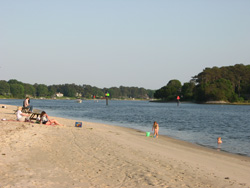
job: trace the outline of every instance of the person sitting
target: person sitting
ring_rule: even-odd
[[[23,107],[28,108],[31,113],[33,111],[33,107],[34,106],[30,105],[30,98],[28,97],[27,96],[23,103]]]
[[[51,125],[59,125],[64,126],[61,124],[57,121],[53,119],[50,119],[46,112],[44,111],[43,110],[40,116],[40,124]]]
[[[18,109],[16,113],[17,117],[17,121],[24,121],[22,122],[27,121],[29,121],[29,118],[23,117],[25,116],[29,117],[30,115],[23,113],[22,113],[21,109],[22,111],[22,107],[20,107],[22,106],[18,107]]]

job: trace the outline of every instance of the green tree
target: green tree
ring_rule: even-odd
[[[155,90],[147,90],[147,94],[149,98],[153,98],[154,96]]]
[[[182,100],[187,101],[187,100],[189,101],[193,100],[193,96],[195,85],[195,83],[193,82],[187,82],[189,83],[184,83],[181,89],[181,92]]]
[[[120,87],[121,97],[124,98],[128,98],[129,94],[130,96],[130,92],[128,88],[129,87],[120,86],[119,89]]]
[[[18,84],[23,85],[23,83],[15,79],[11,79],[7,82],[10,84]]]
[[[233,100],[237,99],[237,98],[244,97],[245,100],[250,98],[249,87],[250,89],[250,65],[236,64],[237,65],[218,68],[219,67],[208,68],[204,69],[203,72],[200,73],[194,77],[196,79],[197,85],[195,91],[195,95],[197,98],[197,92],[201,92],[203,89],[207,90],[202,92],[209,92],[208,91],[212,94],[211,88],[215,89],[215,82],[221,79],[224,79],[230,81],[234,92],[233,97],[234,95]],[[198,97],[200,100],[206,100],[208,96],[207,94],[206,97]],[[235,94],[237,94],[236,98],[235,95]],[[211,87],[210,89],[207,87]],[[209,84],[210,86],[206,85]]]
[[[0,95],[4,95],[5,96],[10,94],[10,87],[9,83],[3,80],[0,80]]]
[[[164,89],[166,86],[162,87],[160,89],[156,90],[154,94],[154,98],[159,99],[164,99]]]
[[[194,89],[194,97],[195,101],[199,102],[203,102],[207,100],[206,99],[205,90],[208,84],[204,83],[200,83],[202,84],[198,84]]]
[[[92,90],[92,86],[88,85],[83,85],[83,97],[91,99],[89,98],[92,98],[93,95],[98,95],[95,93],[97,92]]]
[[[170,80],[167,85],[163,87],[158,90],[156,90],[154,97],[159,99],[168,100],[166,101],[171,101],[176,99],[176,96],[180,95],[181,91],[181,82],[179,80],[173,79],[175,80]]]
[[[129,97],[132,98],[137,98],[138,94],[139,96],[138,88],[134,87],[131,87],[129,88],[130,92]]]
[[[138,94],[137,98],[144,99],[148,98],[148,94],[146,89],[142,88],[138,88]]]
[[[42,84],[38,84],[36,89],[37,95],[37,96],[42,97],[47,97],[48,95],[48,87],[46,85]]]
[[[210,83],[206,83],[198,85],[196,88],[196,100],[199,101],[219,101],[223,100],[224,101],[228,101],[233,102],[237,100],[237,96],[236,96],[231,82],[228,80],[221,78]]]
[[[97,98],[103,97],[104,96],[104,92],[99,88],[95,87],[92,87],[91,90],[91,95],[92,93],[91,97],[93,97],[94,94]]]
[[[13,97],[18,98],[24,98],[24,89],[23,85],[19,84],[10,84],[10,90]]]
[[[68,97],[75,97],[77,92],[74,84],[65,84],[63,88],[63,94]]]
[[[36,92],[36,91],[35,87],[30,84],[23,84],[24,88],[24,94],[27,95],[35,96]]]
[[[61,92],[60,91],[59,87],[60,88],[58,85],[50,85],[52,86],[48,86],[48,92],[49,96],[54,96],[57,92]]]
[[[121,98],[121,93],[119,88],[115,87],[113,87],[109,88],[110,97],[111,95],[112,97],[113,98]]]
[[[168,84],[167,85],[167,89],[166,87],[167,92],[166,95],[167,95],[169,100],[177,99],[175,98],[177,97],[175,96],[180,95],[181,91],[181,86],[182,88],[181,82],[178,80],[170,80]]]

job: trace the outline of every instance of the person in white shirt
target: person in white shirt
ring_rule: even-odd
[[[16,114],[17,114],[17,121],[25,121],[26,118],[27,117],[31,116],[27,114],[21,112],[22,108],[21,106],[17,108],[19,109],[18,110]],[[25,117],[25,116],[26,116],[26,117]]]

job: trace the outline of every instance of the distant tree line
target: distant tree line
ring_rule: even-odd
[[[239,102],[250,101],[250,65],[237,64],[233,66],[206,68],[200,73],[192,78],[189,82],[187,82],[182,85],[180,81],[175,79],[170,81],[164,86],[157,90],[151,90],[135,87],[123,87],[125,86],[106,88],[102,89],[88,85],[77,85],[73,84],[53,85],[47,86],[43,84],[35,84],[33,85],[21,82],[14,79],[8,81],[0,80],[0,96],[12,98],[23,98],[27,95],[33,97],[54,97],[56,93],[62,93],[66,97],[74,97],[91,98],[95,95],[96,98],[103,98],[106,92],[110,92],[110,98],[125,99],[133,98],[138,99],[149,99],[153,98],[162,100],[163,101],[175,101],[177,96],[181,96],[181,101],[192,101],[196,102],[217,101]]]
[[[237,65],[218,68],[218,67],[209,68],[205,68],[202,72],[195,76],[193,78],[191,81],[182,85],[179,80],[170,80],[167,85],[155,91],[154,98],[166,101],[171,101],[175,100],[177,96],[180,96],[182,101],[193,101],[197,102],[216,101],[241,102],[248,100],[250,100],[250,65],[236,64]]]
[[[39,97],[48,98],[55,97],[56,93],[62,93],[64,97],[79,98],[79,97],[86,98],[93,98],[94,95],[97,98],[103,98],[106,92],[110,92],[110,98],[125,99],[133,98],[138,99],[147,99],[152,98],[154,94],[154,90],[148,90],[143,88],[133,87],[128,87],[120,86],[119,88],[115,87],[109,88],[104,88],[102,89],[88,85],[62,84],[64,85],[52,85],[48,86],[43,84],[38,84],[30,85],[32,84],[23,83],[14,79],[8,81],[0,80],[0,96],[4,97],[15,98],[23,98],[26,96],[35,97]]]

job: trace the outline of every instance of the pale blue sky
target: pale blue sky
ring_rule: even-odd
[[[16,79],[23,82],[32,84],[36,83],[49,85],[56,84],[74,83],[78,85],[87,84],[101,88],[105,87],[134,86],[149,89],[158,89],[168,83],[172,79],[178,79],[183,83],[188,81],[205,68],[215,66],[219,67],[237,64],[250,64],[250,0],[122,0],[10,0],[0,0],[0,80]]]

